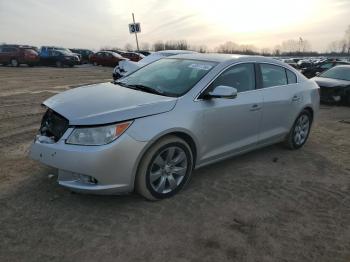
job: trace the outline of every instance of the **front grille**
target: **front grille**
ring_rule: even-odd
[[[56,142],[61,138],[68,128],[69,122],[67,119],[50,109],[48,109],[44,115],[42,119],[41,126],[39,131],[41,135],[46,136],[51,138]]]

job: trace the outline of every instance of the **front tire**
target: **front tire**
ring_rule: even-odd
[[[308,138],[310,132],[312,121],[312,117],[311,113],[307,110],[303,110],[299,115],[295,121],[285,141],[285,144],[289,149],[293,150],[301,148],[306,142]]]
[[[19,63],[17,59],[11,59],[11,66],[14,67],[18,67],[19,65]]]
[[[63,65],[61,61],[56,61],[56,67],[59,68],[63,67]]]
[[[142,159],[138,169],[135,184],[136,191],[148,200],[158,200],[170,197],[179,192],[189,181],[193,168],[193,156],[190,146],[183,140],[175,136],[169,136],[159,140],[146,152]]]

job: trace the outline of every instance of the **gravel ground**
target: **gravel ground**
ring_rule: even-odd
[[[56,184],[55,170],[27,158],[28,148],[38,128],[43,111],[40,106],[41,102],[55,93],[83,84],[107,81],[111,80],[111,68],[82,66],[82,67],[60,69],[39,67],[35,68],[20,68],[0,67],[0,261],[201,261],[345,261],[350,261],[350,108],[323,106],[305,148],[297,151],[288,151],[278,144],[197,170],[187,188],[174,198],[156,202],[149,202],[134,194],[122,196],[98,196],[74,194]]]

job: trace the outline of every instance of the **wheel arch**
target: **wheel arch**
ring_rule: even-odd
[[[160,134],[156,137],[149,141],[148,145],[143,149],[138,158],[135,167],[133,174],[133,179],[132,184],[135,189],[136,178],[140,165],[141,162],[145,154],[149,151],[152,146],[160,140],[168,136],[174,136],[178,137],[182,139],[190,146],[193,156],[193,168],[195,168],[197,160],[198,152],[198,145],[195,139],[187,132],[183,130],[169,130],[166,132],[164,132]]]
[[[314,111],[312,107],[311,106],[307,106],[303,108],[303,109],[299,114],[303,111],[305,110],[309,112],[311,116],[311,120],[313,123],[314,115]]]

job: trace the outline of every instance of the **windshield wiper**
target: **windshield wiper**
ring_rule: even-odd
[[[113,81],[112,83],[125,87],[129,87],[130,86],[125,83],[120,81]]]
[[[169,96],[173,97],[174,95],[151,87],[140,84],[128,84],[124,82],[120,81],[115,81],[114,83],[119,85],[125,87],[137,90],[141,90],[142,91],[159,95],[165,96]]]
[[[152,93],[160,95],[164,95],[164,92],[160,90],[147,86],[140,84],[132,84],[127,86],[140,90],[150,93]]]

